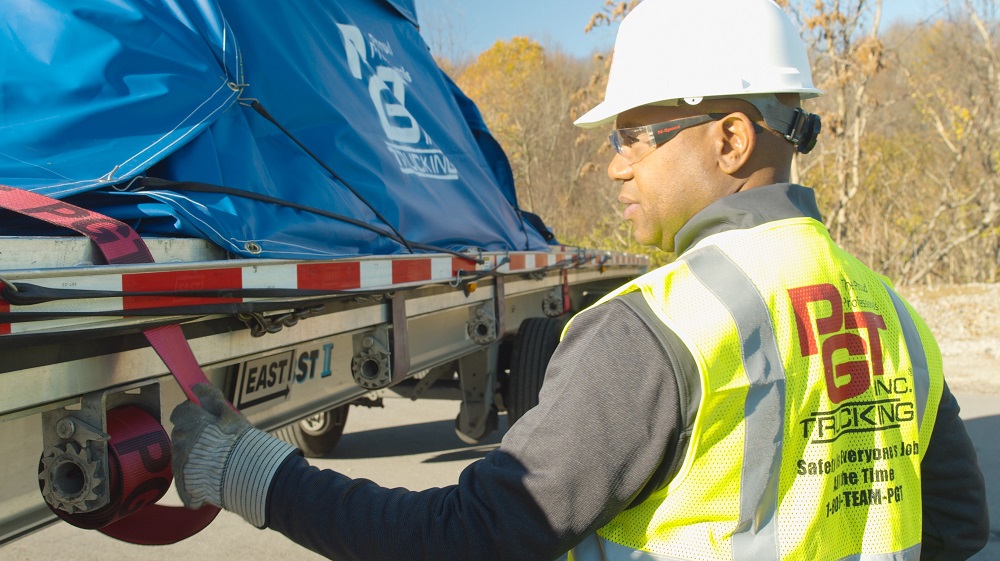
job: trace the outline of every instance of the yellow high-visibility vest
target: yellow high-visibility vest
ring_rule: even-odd
[[[941,354],[926,325],[883,279],[835,244],[822,224],[811,218],[791,218],[708,236],[671,264],[651,272],[613,292],[596,305],[613,298],[643,299],[653,328],[669,329],[685,343],[699,369],[687,383],[700,385],[701,395],[683,463],[671,481],[639,504],[624,511],[568,554],[570,560],[740,560],[753,561],[918,560],[922,535],[920,461],[931,435],[943,386]]]

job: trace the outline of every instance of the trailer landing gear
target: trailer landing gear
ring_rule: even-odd
[[[481,351],[459,359],[459,380],[461,388],[462,401],[455,428],[457,436],[466,444],[475,444],[484,440],[498,428],[498,413],[493,397],[496,384],[496,367],[500,344],[493,344]]]

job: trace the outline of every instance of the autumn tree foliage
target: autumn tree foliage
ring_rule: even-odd
[[[844,247],[899,284],[1000,282],[1000,204],[997,186],[999,125],[998,119],[997,28],[995,0],[958,5],[930,21],[897,26],[880,32],[881,0],[814,0],[789,4],[789,10],[801,20],[813,63],[814,78],[826,96],[806,104],[822,116],[824,127],[818,150],[798,160],[801,182],[815,188],[831,233]]]
[[[912,105],[911,115],[919,115],[920,128],[909,136],[920,140],[912,149],[920,159],[916,168],[921,171],[910,186],[919,199],[904,215],[908,218],[903,229],[896,232],[899,250],[887,260],[905,282],[917,283],[936,278],[1000,282],[1000,148],[1000,50],[997,21],[985,19],[986,3],[979,7],[969,2],[965,10],[930,26],[917,37],[904,36],[909,48],[898,50],[900,77]]]
[[[1000,46],[996,0],[959,0],[950,3],[928,21],[887,26],[882,23],[882,0],[777,0],[799,26],[810,53],[815,82],[826,94],[803,105],[823,118],[823,131],[814,152],[796,157],[793,180],[814,188],[829,231],[845,248],[899,284],[1000,282]],[[613,155],[606,141],[606,130],[586,131],[573,127],[572,121],[603,98],[611,52],[586,60],[574,58],[524,37],[497,43],[469,63],[448,65],[457,83],[476,101],[495,135],[510,157],[522,206],[542,216],[563,243],[647,253],[660,263],[670,256],[637,246],[616,200],[619,188],[606,176],[607,165]],[[598,6],[587,28],[617,24],[640,0],[607,0]]]
[[[572,121],[588,107],[599,101],[599,96],[581,94],[601,67],[601,62],[577,59],[523,37],[516,37],[508,41],[499,41],[464,67],[453,70],[454,80],[478,105],[490,129],[506,152],[514,173],[519,202],[524,209],[542,216],[553,229],[560,242],[575,245],[641,249],[623,228],[616,199],[618,191],[608,179],[600,160],[609,161],[612,153],[606,142],[607,131],[584,131],[574,126]]]

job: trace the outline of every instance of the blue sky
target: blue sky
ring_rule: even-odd
[[[519,35],[531,37],[548,47],[556,46],[573,55],[586,56],[594,52],[607,50],[613,45],[615,29],[603,27],[586,34],[583,31],[591,16],[601,8],[604,0],[415,0],[422,33],[436,53],[452,59],[479,54],[500,39],[508,40]],[[901,21],[915,22],[942,15],[948,0],[883,0],[883,22]]]

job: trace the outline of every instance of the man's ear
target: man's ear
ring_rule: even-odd
[[[739,112],[735,112],[728,115],[720,121],[721,134],[717,142],[718,151],[716,155],[720,170],[729,175],[737,176],[751,157],[756,147],[757,139],[754,123],[745,115]]]

